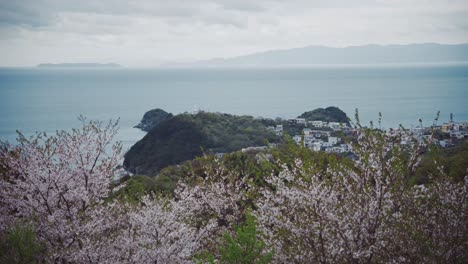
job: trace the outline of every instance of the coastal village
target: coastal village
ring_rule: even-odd
[[[391,129],[386,132],[390,135],[402,135],[401,144],[409,144],[412,138],[418,140],[419,143],[424,144],[434,144],[438,145],[443,148],[447,148],[455,146],[460,144],[468,140],[468,121],[455,121],[452,113],[451,112],[449,121],[445,122],[440,125],[435,124],[428,127],[423,127],[422,122],[417,126],[406,131],[410,133],[402,133],[404,132],[402,128],[395,129]]]
[[[267,129],[275,132],[277,136],[282,136],[285,130],[285,126],[298,128],[302,128],[301,134],[297,134],[291,137],[297,144],[301,144],[315,151],[323,151],[335,153],[342,153],[349,152],[351,148],[349,144],[342,142],[342,138],[338,134],[346,134],[353,133],[353,129],[346,124],[335,122],[328,122],[316,120],[314,121],[308,121],[303,118],[296,118],[292,119],[289,119],[285,125],[281,124],[267,127]]]
[[[281,136],[292,127],[299,132],[291,136],[296,144],[304,146],[314,151],[324,151],[330,153],[352,153],[352,146],[343,139],[345,137],[355,135],[355,129],[347,124],[336,122],[328,122],[317,120],[309,121],[304,118],[294,118],[273,126],[268,126],[267,129],[274,132],[277,136]],[[387,130],[387,134],[393,136],[400,136],[401,140],[400,144],[408,144],[415,139],[422,144],[436,144],[443,148],[449,148],[460,144],[468,139],[468,121],[462,121],[458,122],[454,121],[453,114],[450,114],[450,120],[440,125],[433,125],[425,128],[421,124],[415,127],[407,129],[401,128]],[[267,147],[251,147],[242,149],[243,151],[260,150]]]

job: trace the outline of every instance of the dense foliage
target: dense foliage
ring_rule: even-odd
[[[0,241],[0,252],[3,252],[0,256],[0,263],[18,264],[23,263],[40,263],[44,249],[41,244],[37,240],[35,227],[30,223],[24,223],[18,222],[13,225],[6,232]]]
[[[299,118],[303,118],[309,121],[313,121],[318,120],[316,121],[333,122],[337,122],[349,125],[349,121],[347,115],[342,110],[337,107],[330,106],[332,107],[322,108],[318,108],[314,110],[306,112],[305,112],[299,116]]]
[[[456,181],[462,181],[467,174],[468,162],[468,141],[454,147],[444,149],[433,148],[432,151],[425,153],[422,157],[420,164],[416,170],[413,178],[412,179],[414,183],[419,184],[427,183],[430,179],[432,172],[442,169],[450,178]]]
[[[244,224],[234,228],[234,236],[227,232],[224,235],[224,242],[218,249],[219,259],[221,263],[228,263],[235,264],[239,263],[250,264],[265,264],[270,262],[275,252],[265,252],[266,245],[263,241],[259,239],[259,235],[255,218],[248,211],[246,214],[246,219]],[[200,262],[216,263],[213,255],[208,253],[204,255],[199,256]]]
[[[161,169],[170,165],[178,164],[183,161],[190,160],[205,153],[207,154],[224,153],[235,151],[245,147],[265,145],[266,141],[273,142],[277,141],[277,137],[271,132],[267,130],[262,121],[249,116],[237,116],[226,114],[200,112],[194,115],[188,114],[181,114],[162,122],[129,150],[125,156],[124,166],[130,171],[137,174],[154,175],[158,173]]]
[[[186,173],[184,177],[179,175],[175,188],[165,194],[144,178],[116,186],[113,179],[118,174],[120,146],[108,147],[116,128],[113,124],[106,125],[93,122],[85,124],[83,129],[51,136],[42,135],[32,139],[22,139],[17,146],[4,145],[0,152],[1,177],[0,208],[0,240],[10,243],[8,252],[2,252],[2,260],[15,255],[50,263],[189,263],[200,261],[200,256],[210,256],[207,261],[219,262],[328,263],[466,263],[468,239],[468,168],[464,168],[464,179],[449,177],[447,170],[439,164],[436,169],[427,171],[428,180],[423,184],[415,185],[413,178],[420,165],[421,156],[427,149],[415,140],[405,145],[399,144],[404,133],[391,136],[376,130],[359,128],[357,142],[353,145],[356,161],[323,153],[315,153],[288,140],[278,147],[265,151],[229,154],[222,157],[207,155],[166,172],[165,176],[170,178],[171,172]],[[35,228],[22,232],[12,231],[17,223],[29,223]],[[21,244],[37,244],[36,250],[28,252]]]

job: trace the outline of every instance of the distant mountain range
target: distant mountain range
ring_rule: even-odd
[[[55,64],[51,63],[43,63],[45,64],[41,64],[37,65],[37,67],[42,68],[118,68],[122,67],[121,65],[113,63],[59,63]]]
[[[411,63],[431,63],[454,62],[468,62],[468,44],[458,44],[454,45],[430,43],[422,44],[396,45],[374,45],[352,46],[341,48],[337,48],[321,46],[309,46],[301,48],[288,49],[284,50],[274,50],[237,57],[229,58],[220,58],[183,64],[171,65],[172,66],[203,66],[207,67],[222,66],[291,66],[312,65],[335,64],[388,64]]]

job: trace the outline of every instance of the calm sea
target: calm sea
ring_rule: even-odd
[[[17,129],[28,136],[38,131],[52,132],[81,126],[77,119],[80,114],[90,119],[106,120],[120,118],[120,131],[118,137],[127,149],[145,134],[134,127],[146,111],[155,108],[161,108],[174,114],[197,109],[274,118],[278,117],[287,118],[295,117],[306,111],[321,107],[338,106],[350,116],[354,116],[354,110],[358,107],[363,122],[377,119],[380,111],[383,115],[383,126],[394,127],[402,124],[408,127],[418,124],[418,119],[422,117],[424,125],[430,125],[437,112],[441,111],[441,121],[447,121],[451,112],[457,120],[468,120],[468,65],[450,65],[413,66],[381,66],[292,68],[246,69],[126,69],[98,70],[11,68],[0,68],[0,140],[15,141]]]

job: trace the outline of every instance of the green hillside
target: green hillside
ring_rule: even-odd
[[[124,165],[126,169],[134,173],[149,175],[156,175],[162,168],[172,165],[178,164],[184,161],[192,159],[203,154],[227,153],[251,146],[261,146],[266,144],[266,142],[275,142],[280,139],[271,132],[267,130],[263,120],[255,119],[250,116],[238,116],[227,114],[201,112],[195,115],[189,114],[181,114],[173,117],[161,122],[158,126],[148,132],[146,136],[138,142],[126,153],[125,158]]]
[[[331,106],[332,107],[322,108],[318,108],[314,110],[306,112],[305,112],[298,117],[299,118],[304,118],[308,121],[315,121],[334,122],[338,122],[349,125],[349,121],[347,116],[346,113],[341,110],[337,107]]]

